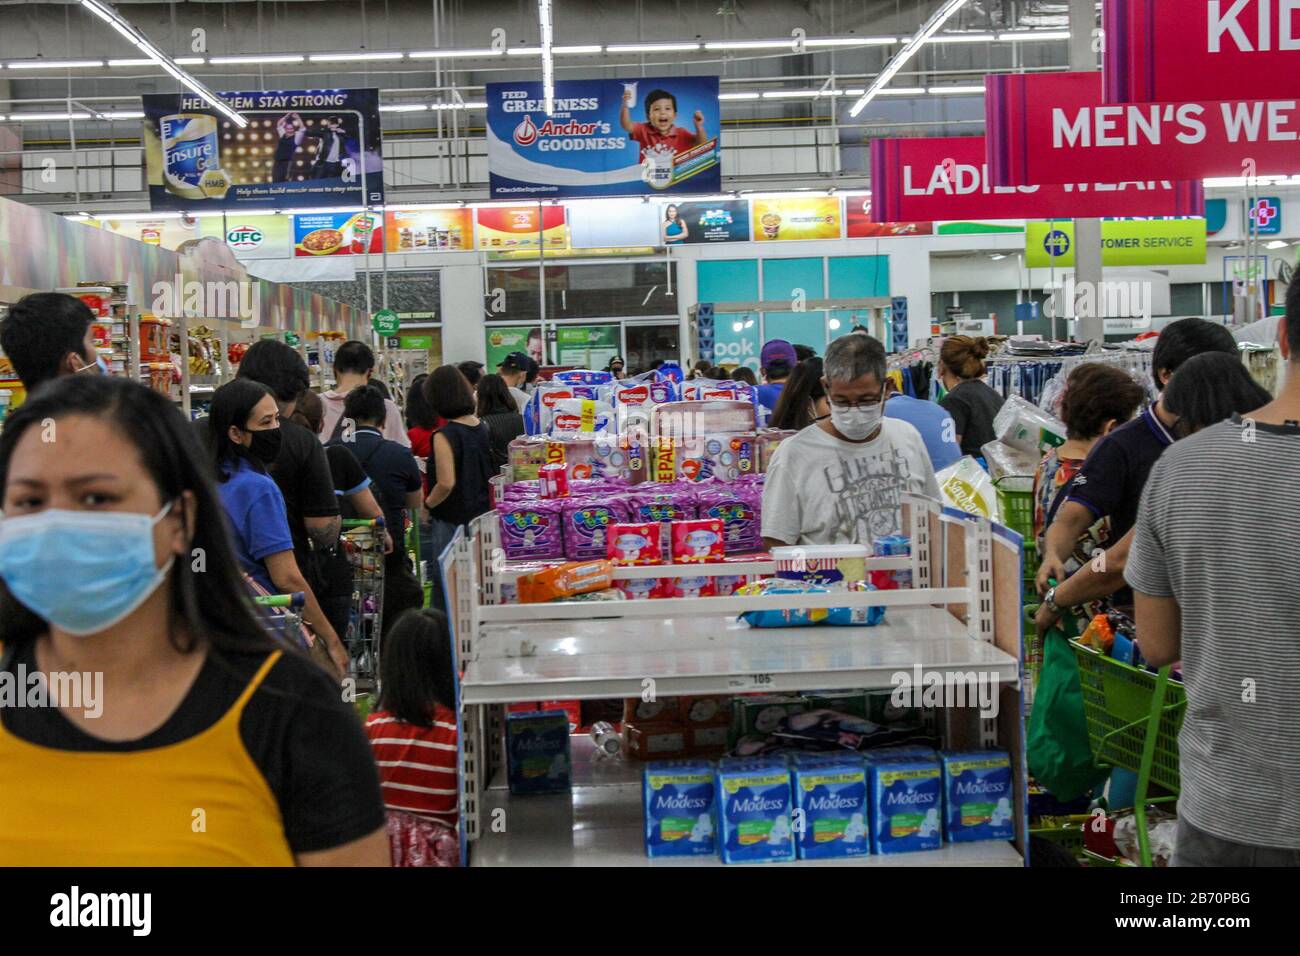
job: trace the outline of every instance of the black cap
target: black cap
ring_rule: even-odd
[[[530,367],[531,359],[526,352],[518,351],[507,354],[497,368],[508,371],[528,371]]]

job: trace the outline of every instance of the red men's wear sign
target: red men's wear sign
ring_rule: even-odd
[[[878,139],[871,142],[873,216],[887,220],[1063,219],[1120,216],[1198,216],[1204,214],[1204,192],[1200,181],[1147,180],[1103,183],[1085,182],[1050,185],[998,186],[990,180],[984,137]]]
[[[993,75],[986,77],[987,149],[991,181],[1003,186],[1075,182],[1090,179],[1114,181],[1161,177],[1186,180],[1253,173],[1261,175],[1291,175],[1300,164],[1300,104],[1295,100],[1241,100],[1107,105],[1101,102],[1101,77],[1096,72],[1022,75]]]
[[[1300,96],[1300,0],[1103,0],[1105,47],[1103,56],[1104,98],[1106,103],[1212,101],[1274,97]]]

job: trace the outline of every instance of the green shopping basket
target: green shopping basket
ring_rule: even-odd
[[[1076,640],[1071,640],[1077,658],[1086,720],[1094,755],[1100,763],[1129,770],[1141,774],[1147,764],[1150,781],[1172,793],[1179,791],[1179,762],[1177,738],[1186,708],[1184,685],[1168,680],[1168,667],[1156,674],[1124,663],[1095,651]],[[1156,729],[1153,742],[1148,731],[1154,723]]]
[[[1034,581],[1038,568],[1038,560],[1033,521],[1034,515],[1033,480],[1032,476],[1004,476],[994,482],[1003,524],[1020,535],[1024,543],[1024,578],[1027,585]]]

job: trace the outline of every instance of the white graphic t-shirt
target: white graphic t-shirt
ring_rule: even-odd
[[[846,442],[832,436],[815,423],[781,443],[774,454],[766,475],[762,506],[762,535],[792,544],[863,544],[870,547],[878,536],[901,533],[900,493],[911,492],[939,499],[939,488],[923,440],[914,426],[900,419],[884,418],[877,438],[865,443]]]

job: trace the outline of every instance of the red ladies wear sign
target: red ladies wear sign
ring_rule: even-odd
[[[986,142],[991,180],[1001,186],[1075,182],[1094,179],[1115,181],[1161,177],[1186,180],[1247,175],[1292,175],[1300,163],[1300,104],[1295,100],[1239,100],[1107,105],[1102,102],[1099,73],[1018,74],[986,76]]]
[[[1300,95],[1300,0],[1104,0],[1102,13],[1105,42],[1103,55],[1104,99],[1106,103],[1248,100],[1264,95],[1276,98]]]
[[[872,217],[883,222],[902,220],[1059,219],[1123,216],[1199,216],[1204,214],[1204,191],[1201,181],[1150,180],[1100,183],[1090,181],[1057,185],[996,186],[990,179],[984,136],[935,138],[878,139],[871,141]]]

